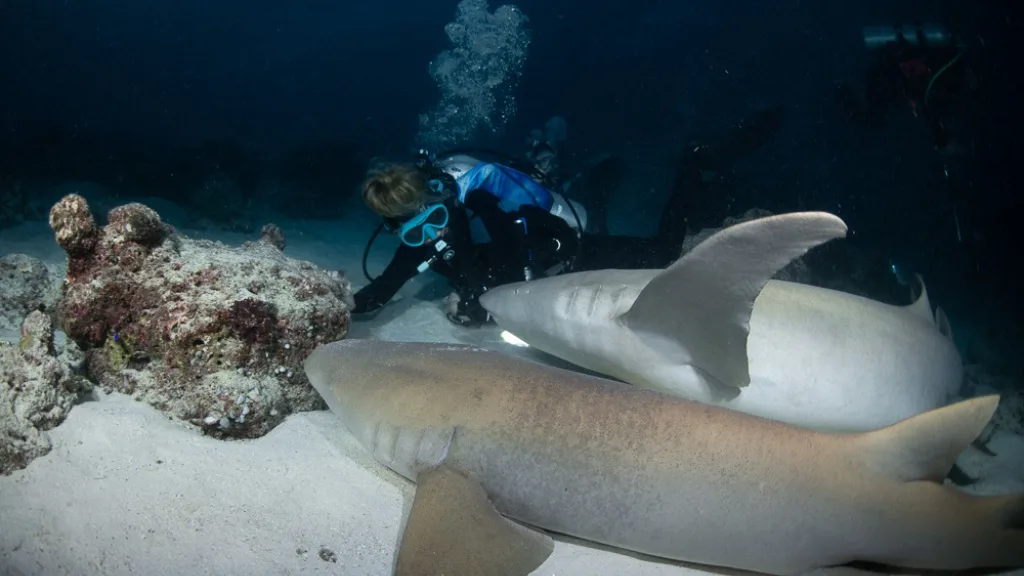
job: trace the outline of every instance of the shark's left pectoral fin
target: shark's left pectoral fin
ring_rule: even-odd
[[[649,341],[680,363],[697,366],[724,385],[742,387],[750,382],[746,345],[750,319],[755,299],[769,279],[793,260],[812,248],[829,240],[845,236],[847,227],[839,217],[823,212],[804,212],[767,217],[738,224],[720,231],[700,244],[653,279],[643,290],[621,321],[633,331],[650,336]]]
[[[518,524],[502,516],[493,506],[483,488],[474,480],[459,470],[444,464],[419,475],[416,492],[400,545],[395,572],[396,576],[425,576],[430,575],[461,576],[494,575],[525,576],[540,566],[553,551],[553,541],[549,536]]]

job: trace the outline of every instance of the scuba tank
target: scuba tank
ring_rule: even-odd
[[[940,24],[930,23],[922,25],[883,26],[865,26],[862,32],[864,44],[870,51],[891,43],[905,41],[913,46],[924,45],[934,47],[947,46],[951,44],[953,40],[952,36],[946,28]]]

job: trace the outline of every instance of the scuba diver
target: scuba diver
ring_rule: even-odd
[[[867,127],[882,127],[888,112],[895,103],[906,102],[914,117],[924,119],[931,144],[940,155],[947,200],[957,240],[968,252],[978,250],[972,243],[973,234],[964,232],[964,228],[970,228],[970,201],[957,185],[958,174],[964,169],[960,162],[965,151],[963,143],[951,133],[965,98],[978,88],[978,78],[966,56],[967,44],[942,25],[932,23],[921,25],[889,26],[870,26],[863,29],[863,44],[876,55],[864,79],[864,102],[862,106],[848,85],[840,84],[840,101],[848,116],[860,119]],[[979,260],[974,255],[975,269]]]
[[[931,141],[939,152],[952,152],[954,143],[947,130],[947,124],[957,99],[977,84],[976,76],[963,56],[965,45],[944,27],[936,23],[920,26],[880,26],[863,28],[864,45],[875,53],[875,60],[865,74],[863,110],[858,103],[858,99],[848,85],[840,83],[840,96],[842,104],[850,116],[859,116],[868,127],[881,127],[891,106],[904,100],[915,117],[923,118],[927,124]]]
[[[393,163],[372,168],[362,187],[363,202],[384,220],[364,251],[364,269],[369,248],[382,228],[399,236],[402,243],[381,275],[373,279],[355,294],[355,315],[373,312],[384,306],[408,280],[431,268],[447,278],[455,290],[457,306],[446,314],[451,322],[465,326],[477,326],[489,320],[477,299],[490,287],[570,272],[604,269],[662,269],[678,258],[692,213],[708,212],[707,192],[708,172],[725,170],[734,159],[763,145],[781,126],[782,108],[761,111],[715,142],[690,147],[679,159],[675,189],[655,237],[624,236],[595,233],[584,206],[567,196],[568,191],[591,187],[610,189],[621,172],[617,158],[605,158],[576,178],[563,182],[558,178],[548,151],[553,149],[548,142],[532,156],[534,164],[503,156],[501,162],[481,160],[479,156],[502,156],[485,150],[455,150],[436,156],[421,150],[416,163]]]
[[[486,321],[486,313],[476,300],[489,287],[558,273],[572,260],[586,217],[582,207],[547,189],[527,173],[497,162],[485,162],[461,153],[449,153],[439,160],[422,150],[416,164],[389,164],[372,169],[362,187],[362,197],[367,206],[384,219],[382,227],[399,236],[402,243],[383,273],[355,294],[355,314],[372,312],[384,306],[407,281],[430,268],[449,279],[459,297],[457,311],[448,313],[448,320],[465,326],[478,325]]]

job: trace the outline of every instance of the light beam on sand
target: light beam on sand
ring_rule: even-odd
[[[512,345],[522,347],[529,347],[529,345],[524,341],[507,331],[502,331],[500,334],[500,338],[505,342]]]

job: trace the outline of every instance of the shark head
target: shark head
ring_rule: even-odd
[[[505,326],[505,321],[526,316],[533,299],[529,297],[531,292],[531,286],[526,282],[517,282],[496,287],[489,290],[479,297],[479,303],[500,325]]]
[[[304,369],[311,384],[364,448],[379,462],[410,480],[415,480],[421,471],[437,466],[446,455],[455,430],[444,422],[443,416],[425,398],[447,398],[461,395],[458,385],[448,386],[452,371],[450,345],[434,343],[403,343],[374,340],[346,340],[319,346],[305,361]],[[479,352],[479,348],[463,346],[458,349],[465,354]]]
[[[373,434],[378,425],[378,411],[374,405],[374,392],[388,373],[392,373],[397,367],[382,353],[386,347],[378,347],[370,340],[343,340],[320,346],[311,353],[304,362],[304,370],[310,382],[326,403],[332,412],[338,416],[358,440],[366,446],[373,443]]]

